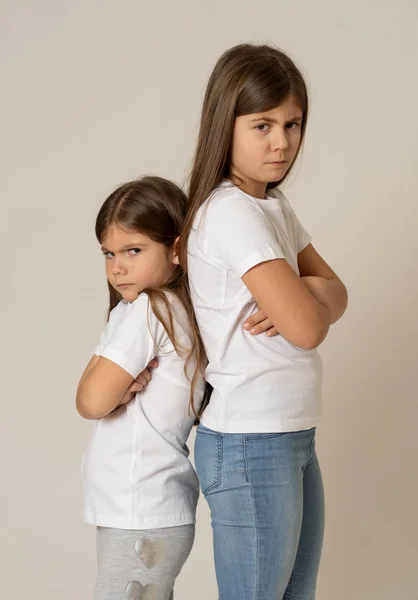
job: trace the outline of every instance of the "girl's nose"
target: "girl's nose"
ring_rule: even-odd
[[[273,151],[278,150],[286,150],[289,145],[287,134],[287,130],[278,127],[275,131],[271,141]]]
[[[123,274],[126,273],[126,268],[123,261],[120,257],[115,257],[112,267],[112,273],[115,275]]]

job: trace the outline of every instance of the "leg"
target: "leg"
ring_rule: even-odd
[[[172,600],[175,580],[190,552],[194,541],[194,525],[187,525],[178,527],[141,531],[112,529],[99,527],[97,531],[98,569],[94,600]]]
[[[304,502],[302,526],[297,554],[292,574],[283,600],[314,600],[322,547],[324,527],[324,497],[322,479],[319,464],[314,449],[311,461],[304,468]]]
[[[281,434],[223,434],[212,432],[200,426],[196,440],[195,460],[201,486],[210,506],[214,536],[215,563],[220,600],[281,600],[288,584],[295,562],[301,531],[303,511],[303,467],[308,462],[313,432],[309,431]]]
[[[196,436],[195,451],[195,462],[201,488],[209,504],[212,519],[215,567],[219,591],[219,600],[253,600],[256,554],[256,525],[250,490],[247,480],[243,450],[243,435],[224,435],[209,430],[199,425]]]

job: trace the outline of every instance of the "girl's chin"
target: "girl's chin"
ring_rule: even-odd
[[[129,290],[123,291],[125,290],[118,290],[121,295],[124,301],[128,302],[132,302],[136,300],[140,294],[141,293],[135,290]]]

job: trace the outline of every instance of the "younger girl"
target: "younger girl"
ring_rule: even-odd
[[[204,356],[183,272],[179,264],[177,244],[186,208],[186,197],[176,185],[158,177],[147,177],[122,186],[110,195],[100,210],[96,222],[96,235],[105,258],[110,294],[110,316],[99,344],[80,380],[76,402],[79,413],[85,418],[98,419],[83,461],[84,519],[97,526],[98,572],[94,600],[139,600],[143,598],[172,600],[174,582],[192,548],[198,488],[197,478],[188,457],[186,442],[201,404],[203,384],[198,372]],[[147,387],[132,399],[132,384],[155,356],[159,366]]]
[[[269,46],[240,45],[223,54],[211,75],[204,100],[199,138],[191,178],[189,198],[190,207],[182,235],[181,264],[187,265],[192,299],[209,362],[205,375],[214,392],[197,430],[195,456],[200,483],[211,510],[219,600],[313,600],[321,552],[324,521],[323,489],[320,470],[315,451],[315,432],[320,412],[321,363],[316,348],[325,338],[330,325],[342,316],[347,302],[345,286],[310,244],[311,239],[278,186],[284,181],[298,155],[306,129],[308,113],[308,97],[303,77],[289,57]],[[250,335],[268,330],[269,335]]]

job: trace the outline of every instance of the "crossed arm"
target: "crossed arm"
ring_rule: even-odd
[[[335,273],[310,244],[298,256],[299,277],[284,259],[278,259],[259,264],[251,269],[243,276],[243,280],[251,292],[261,310],[256,313],[245,322],[244,326],[251,334],[256,335],[265,331],[270,336],[280,334],[296,346],[307,349],[314,348],[320,344],[326,336],[330,325],[339,320],[346,310],[348,298],[345,286]],[[105,416],[120,406],[129,402],[135,394],[143,389],[151,378],[150,369],[158,366],[158,362],[155,358],[136,379],[113,362],[103,357],[93,356],[82,375],[77,392],[76,407],[81,416],[90,419],[97,419]]]
[[[244,326],[253,336],[266,331],[269,336],[275,335],[279,332],[290,342],[299,347],[309,349],[318,346],[326,336],[330,325],[336,322],[345,312],[348,299],[346,288],[340,279],[313,247],[310,243],[298,256],[299,277],[285,260],[279,259],[257,265],[243,276],[243,280],[251,292],[261,310],[256,313],[245,322]]]
[[[107,359],[95,355],[89,362],[79,382],[76,399],[76,407],[81,416],[88,419],[98,419],[107,415],[117,408],[129,402],[135,394],[143,389],[151,378],[150,369],[158,367],[158,359],[153,359],[142,373],[135,379],[118,365]]]

